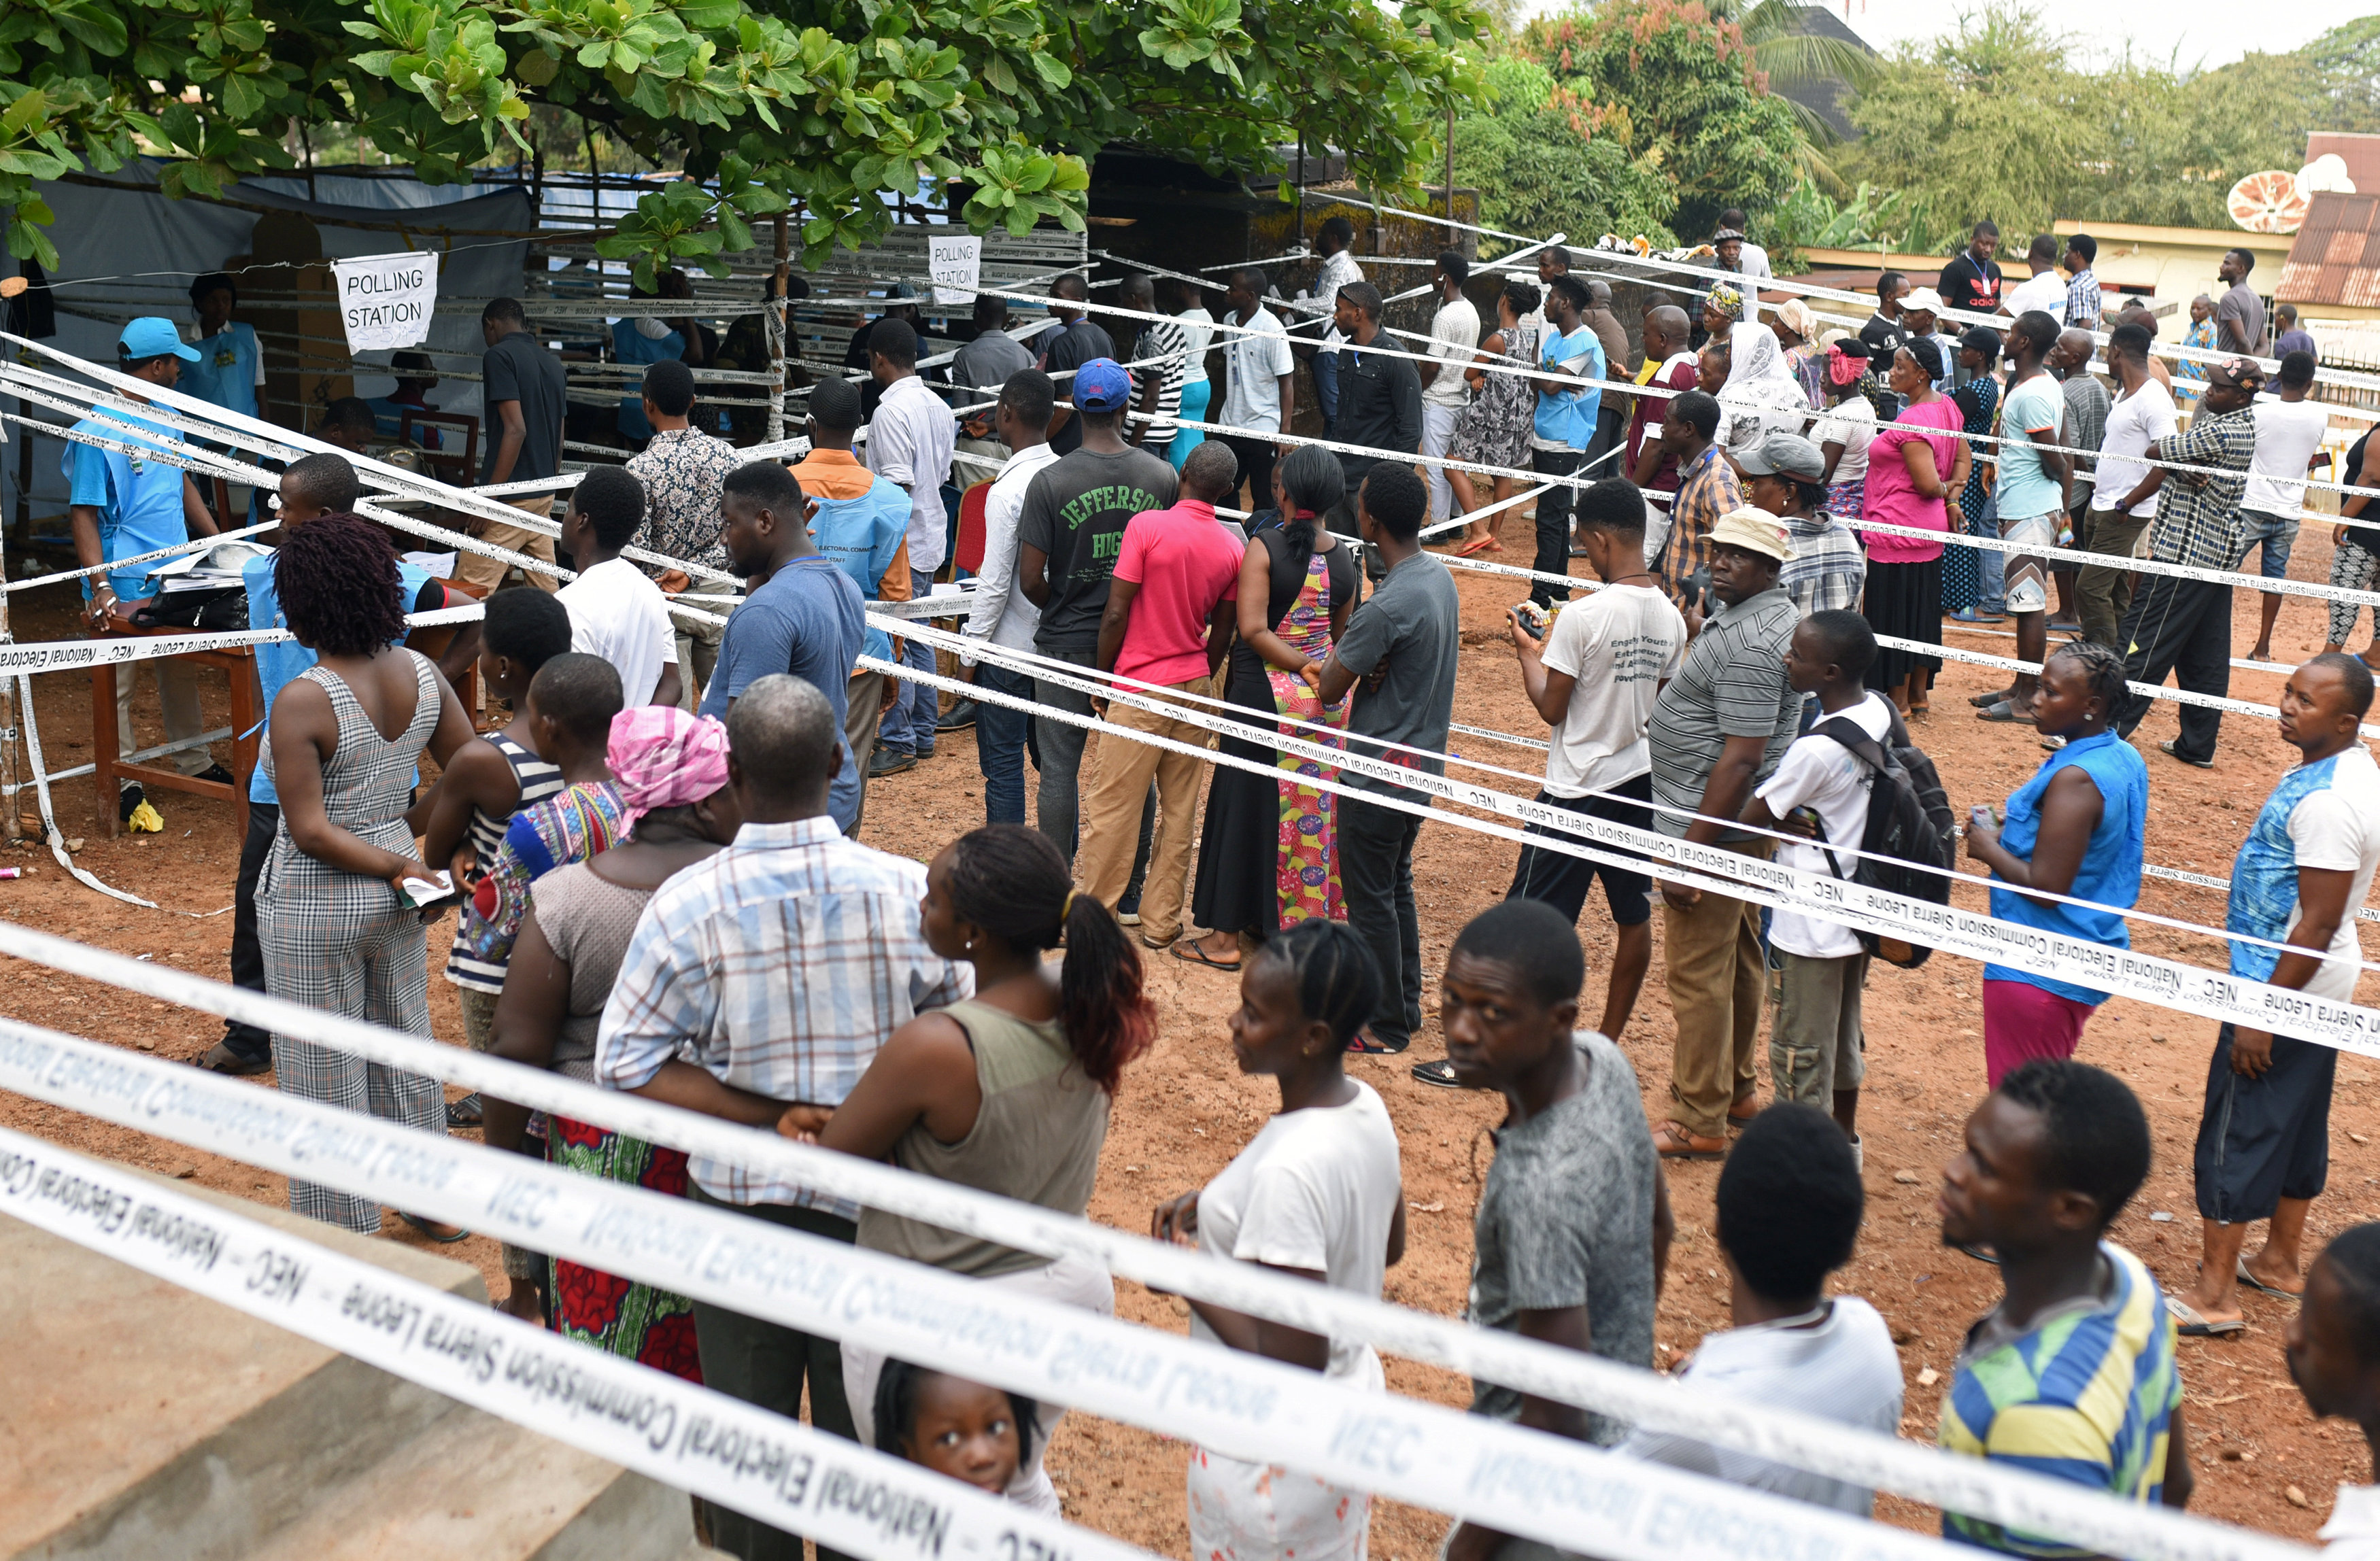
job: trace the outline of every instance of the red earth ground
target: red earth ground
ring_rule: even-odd
[[[1861,1115],[1870,1208],[1860,1250],[1837,1284],[1873,1300],[1891,1323],[1908,1379],[1904,1435],[1929,1441],[1960,1336],[1998,1296],[1994,1272],[1938,1244],[1934,1190],[1983,1087],[1978,966],[1946,955],[1913,972],[1877,966],[1865,1002],[1870,1071]],[[150,911],[106,900],[68,879],[37,845],[0,853],[32,875],[0,886],[0,914],[214,977],[224,974],[232,889],[240,843],[229,805],[163,795],[164,834],[106,840],[88,778],[57,787],[58,819],[88,870],[161,904]],[[1155,1204],[1215,1175],[1278,1105],[1271,1085],[1237,1075],[1224,1036],[1235,984],[1228,977],[1151,954],[1148,981],[1162,1018],[1160,1039],[1123,1084],[1090,1216],[1142,1231]],[[2249,1294],[2245,1336],[2182,1345],[2201,1513],[2307,1541],[2327,1515],[2335,1482],[2368,1478],[2367,1454],[2350,1427],[2312,1422],[2283,1369],[2279,1335],[2290,1303]],[[2156,1137],[2155,1172],[2113,1233],[2174,1286],[2192,1273],[2197,1245],[2190,1166],[2214,1023],[2119,998],[2095,1015],[2080,1055],[2124,1075],[2145,1101]],[[1387,1285],[1390,1301],[1451,1316],[1463,1306],[1471,1252],[1469,1225],[1499,1103],[1414,1083],[1402,1059],[1350,1060],[1388,1103],[1402,1139],[1413,1240]],[[2138,733],[2152,773],[2149,861],[2220,877],[2289,755],[2271,721],[2229,716],[2213,771],[2187,768],[2152,751],[2175,731],[2172,705],[2161,703]],[[1069,1516],[1167,1555],[1186,1554],[1183,1445],[1150,1432],[1076,1415],[1060,1430],[1049,1458]],[[174,1059],[193,1059],[219,1036],[220,1022],[139,996],[20,965],[0,995],[0,1011]],[[1987,672],[1951,665],[1917,738],[1936,758],[1955,806],[2005,798],[2043,757],[2031,730],[1973,722],[1963,696],[1987,687]],[[984,817],[971,733],[960,732],[927,765],[876,785],[864,838],[881,849],[924,857]],[[1694,1164],[1670,1171],[1680,1231],[1658,1317],[1659,1362],[1673,1363],[1726,1320],[1727,1289],[1709,1228],[1716,1166]],[[1415,865],[1428,981],[1463,922],[1503,895],[1514,848],[1448,822],[1423,832]],[[0,1123],[275,1204],[285,1195],[279,1177],[13,1096],[0,1098]],[[1467,724],[1541,736],[1500,627],[1511,583],[1466,573],[1459,710]],[[2312,1242],[2380,1214],[2380,1153],[2369,1144],[2380,1068],[2351,1055],[2338,1068],[2330,1191],[2314,1207]],[[90,757],[90,691],[78,675],[38,678],[36,709],[50,765],[63,768]],[[1645,997],[1623,1040],[1657,1119],[1666,1101],[1672,1020],[1658,953]],[[1444,1531],[1439,1515],[1386,1502],[1376,1510],[1372,1553],[1390,1561],[1425,1561]],[[71,602],[53,588],[15,602],[19,641],[74,636]],[[2220,892],[2151,881],[2143,908],[2202,925],[2221,922]],[[1435,1368],[1391,1360],[1388,1376],[1396,1391],[1461,1404],[1468,1384]],[[2275,643],[2286,663],[2321,647],[2320,604],[2290,599]],[[2214,938],[2139,925],[2136,946],[2208,966],[2225,958]],[[1150,1326],[1183,1329],[1184,1305],[1120,1281],[1120,1314]],[[1598,898],[1582,919],[1593,1012],[1612,947],[1611,926]],[[1536,756],[1485,739],[1459,738],[1462,753],[1525,770]],[[2299,549],[2298,577],[2326,579],[2327,538],[2311,526]],[[451,987],[431,981],[438,1036],[462,1044]],[[453,1250],[500,1282],[496,1243],[477,1236]],[[1933,1510],[1886,1496],[1880,1518],[1930,1529]],[[2269,703],[2279,677],[2242,672],[2233,694]],[[2253,640],[2254,599],[2237,603],[2239,648]],[[1415,1058],[1439,1054],[1434,1018],[1415,1042]],[[2010,641],[1961,635],[1970,647],[2007,653]],[[227,699],[211,691],[211,720],[227,724]],[[159,741],[147,696],[141,742]],[[388,1240],[420,1240],[392,1219]]]

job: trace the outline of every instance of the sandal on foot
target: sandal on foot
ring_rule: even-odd
[[[2162,1298],[2166,1309],[2176,1324],[2176,1331],[2180,1336],[2196,1337],[2214,1337],[2243,1333],[2248,1328],[2244,1318],[2211,1321],[2178,1297],[2168,1293]]]
[[[1660,1158],[1692,1161],[1715,1161],[1724,1159],[1727,1147],[1724,1138],[1698,1138],[1676,1121],[1665,1121],[1656,1128],[1652,1135]]]
[[[454,1227],[452,1234],[440,1235],[431,1222],[410,1214],[400,1213],[401,1219],[429,1240],[439,1244],[454,1244],[468,1238],[470,1231]]]
[[[270,1058],[255,1060],[244,1059],[230,1050],[226,1044],[217,1043],[198,1059],[196,1065],[205,1071],[232,1077],[250,1077],[273,1072],[273,1065]]]
[[[1456,549],[1456,557],[1469,558],[1488,550],[1493,542],[1493,538],[1483,535],[1463,543]]]
[[[2012,700],[2004,700],[1976,712],[1976,719],[1987,722],[2010,724],[2035,724],[2029,712],[2020,710]]]
[[[1172,944],[1172,957],[1180,961],[1224,972],[1236,973],[1241,969],[1242,962],[1236,959],[1227,962],[1216,959],[1206,952],[1200,943],[1192,939],[1183,939]]]
[[[1389,1056],[1403,1053],[1409,1043],[1389,1044],[1378,1038],[1366,1025],[1348,1041],[1344,1049],[1349,1055]]]
[[[2012,697],[2013,690],[2009,687],[1968,697],[1969,704],[1975,708],[1986,708],[1995,704],[2004,702]]]
[[[1417,1082],[1441,1087],[1460,1089],[1463,1087],[1450,1060],[1442,1059],[1415,1064],[1409,1071]]]
[[[2249,1268],[2246,1258],[2242,1256],[2238,1260],[2235,1274],[2238,1282],[2266,1296],[2295,1302],[2303,1300],[2301,1292],[2287,1290],[2263,1282],[2253,1277]]]
[[[449,1129],[477,1129],[484,1126],[480,1095],[475,1091],[455,1101],[448,1103],[445,1107],[445,1119]]]
[[[2179,751],[2177,740],[2167,740],[2157,743],[2158,751],[2182,763],[2203,769],[2210,770],[2215,767],[2212,758],[2203,759],[2192,757]]]

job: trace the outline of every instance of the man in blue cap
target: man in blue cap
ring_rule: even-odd
[[[1061,394],[1071,394],[1082,445],[1046,466],[1028,487],[1019,517],[1017,583],[1040,613],[1033,643],[1039,653],[1087,669],[1095,667],[1111,580],[1127,524],[1138,513],[1166,509],[1176,501],[1179,478],[1166,459],[1124,442],[1123,418],[1133,399],[1132,376],[1110,357],[1085,362]],[[1083,727],[1055,721],[1037,725],[1039,758],[1037,826],[1073,861],[1078,809],[1077,777],[1087,732]],[[1037,702],[1087,715],[1092,708],[1087,695],[1036,678]]]
[[[86,569],[217,533],[217,525],[187,472],[176,465],[70,441],[62,466],[70,485],[69,519],[79,564]],[[116,677],[119,752],[136,751],[129,708],[141,667],[154,668],[168,743],[196,738],[203,730],[196,669],[184,661],[158,659],[126,665]],[[198,361],[201,354],[184,345],[172,321],[144,316],[128,322],[118,339],[118,369],[134,379],[168,389],[176,385],[184,361]],[[127,622],[139,604],[159,589],[142,564],[84,578],[87,623],[96,633],[113,618]],[[75,423],[73,430],[174,456],[184,445],[180,433],[128,413],[104,413]],[[183,774],[229,783],[236,779],[202,747],[194,745],[160,756]],[[125,783],[119,798],[119,817],[128,821],[145,800],[138,783]],[[147,399],[127,391],[128,400]]]

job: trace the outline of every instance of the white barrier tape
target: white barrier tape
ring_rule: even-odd
[[[1258,715],[1220,698],[1109,674],[1091,677],[1079,665],[1005,647],[973,648],[980,643],[930,629],[919,629],[911,637],[957,655],[973,655],[1088,695],[1185,720],[1221,735],[1232,736],[1320,763],[1343,764],[1339,749],[1285,734],[1292,727],[1325,739],[1369,740],[1296,718]],[[2043,899],[2228,943],[2242,943],[2287,953],[2301,950],[2279,941],[2239,934],[2149,912],[2044,891]],[[1543,775],[1446,753],[1399,747],[1411,757],[1432,759],[1542,788]],[[1794,837],[1653,802],[1649,810],[1676,817],[1718,823],[1730,831],[1791,844]],[[1368,759],[1373,776],[1402,785],[1409,768]],[[1953,869],[1939,876],[1986,891],[1998,886],[1991,878]],[[1869,855],[1858,847],[1835,846],[1838,856],[1856,862]],[[2358,968],[2380,974],[2380,963],[2357,959]],[[1205,716],[1185,716],[1181,702],[1204,708]],[[1593,794],[1625,803],[1609,792]]]
[[[1936,905],[1649,831],[1644,831],[1494,790],[1274,734],[1266,745],[1507,818],[1561,831],[1550,836],[1480,821],[1461,821],[1464,828],[1755,903],[1803,912],[1854,928],[2203,1016],[2380,1058],[2380,1010],[2313,999],[2303,993],[2157,956],[2065,937],[1954,906]],[[937,686],[1207,761],[1277,776],[1278,768],[912,670],[863,656],[860,666]],[[1430,805],[1345,785],[1325,776],[1305,776],[1301,783],[1419,817],[1431,817]],[[1157,710],[1186,724],[1217,731],[1220,724],[1184,705],[1148,700],[1100,685],[1098,696]],[[1617,851],[1579,844],[1570,837],[1597,841]]]
[[[55,435],[63,441],[89,445],[197,475],[277,489],[277,478],[261,468],[236,462],[196,446],[184,446],[187,454],[173,452],[138,440],[135,430],[125,430],[125,440],[1,411],[0,419]]]
[[[964,1558],[1003,1561],[1154,1561],[1146,1551],[1026,1509],[904,1461],[464,1299],[24,1134],[0,1128],[0,1212],[513,1423],[838,1550],[883,1561]]]
[[[208,550],[219,543],[242,539],[276,527],[281,523],[276,519],[251,526],[86,567],[30,577],[6,584],[5,590],[14,592],[113,572],[191,552]]]
[[[1873,1558],[1939,1556],[1937,1541],[1721,1483],[1412,1398],[1345,1387],[1291,1366],[985,1284],[751,1218],[330,1107],[280,1097],[78,1038],[0,1021],[0,1083],[39,1099],[488,1234],[807,1333],[863,1341],[892,1357],[956,1373],[1259,1462],[1275,1463],[1558,1544],[1575,1542],[1578,1499],[1543,1493],[1592,1491],[1598,1510],[1700,1506],[1764,1534],[1760,1549],[1808,1555],[1835,1543]],[[1665,1547],[1625,1526],[1597,1551],[1621,1561],[1665,1561]],[[1706,1539],[1667,1555],[1738,1561],[1741,1554]]]
[[[0,358],[0,385],[9,393],[68,413],[76,417],[93,417],[118,422],[128,417],[181,432],[186,438],[200,440],[221,437],[212,420],[187,416],[172,408],[126,394],[97,392],[63,376],[45,373],[16,360]],[[295,446],[261,440],[253,444],[273,459],[290,460],[302,453]]]
[[[54,966],[639,1138],[753,1168],[836,1196],[1050,1257],[1072,1256],[1159,1289],[1376,1347],[1664,1431],[1712,1442],[2143,1561],[2279,1561],[2301,1553],[2283,1542],[2119,1501],[2068,1484],[1789,1411],[1727,1401],[1634,1368],[1286,1277],[877,1163],[833,1153],[538,1070],[320,1011],[0,921],[0,950]],[[244,1085],[76,1038],[33,1034],[79,1048],[53,1064],[0,1041],[0,1067],[16,1082],[40,1078],[42,1092],[73,1086],[113,1119],[176,1137],[183,1128],[260,1132],[258,1124],[299,1105]],[[598,1265],[656,1260],[686,1249],[689,1205],[674,1203],[662,1229],[589,1228]],[[1055,1401],[1082,1401],[1107,1378],[1135,1379],[1124,1361],[1087,1351],[1069,1360]],[[391,1138],[406,1168],[455,1142],[334,1112],[339,1129]],[[307,1142],[304,1175],[322,1180],[339,1173],[339,1159],[375,1164],[368,1148],[343,1146],[344,1131]],[[468,1216],[484,1221],[510,1204],[523,1221],[543,1207],[540,1200],[496,1198]],[[436,1178],[408,1174],[400,1207],[442,1194]],[[744,1247],[756,1252],[792,1233],[732,1227]],[[758,1262],[751,1264],[783,1305],[800,1288]],[[950,1318],[919,1305],[909,1324],[950,1331]],[[532,1247],[558,1237],[560,1224],[529,1227]],[[987,1365],[984,1337],[971,1337],[969,1366]],[[727,1282],[740,1265],[711,1264],[710,1282]],[[1367,1410],[1406,1400],[1357,1395]],[[1059,1308],[1064,1324],[1082,1331],[1090,1319]],[[1382,1451],[1376,1437],[1360,1435],[1355,1454]],[[1323,1385],[1305,1373],[1293,1379],[1302,1394]],[[160,1085],[124,1084],[138,1074],[164,1079]],[[903,1266],[904,1281],[922,1282],[926,1272]],[[900,1315],[896,1311],[868,1313],[873,1325]],[[1296,1463],[1312,1462],[1312,1447],[1298,1447]]]
[[[287,629],[212,632],[0,645],[0,676],[121,664],[194,652],[238,648],[295,638]],[[411,627],[437,626],[478,621],[484,611],[480,603],[406,615],[405,622]]]
[[[1977,550],[2034,556],[2055,569],[2077,569],[2092,566],[2192,580],[2273,594],[2353,602],[2360,606],[2380,607],[2380,591],[2354,589],[2168,562],[2150,558],[2103,554],[2065,548],[2045,548],[2038,543],[2022,543],[1958,532],[1936,531],[1840,515],[1835,517],[1854,531],[1967,546]]]

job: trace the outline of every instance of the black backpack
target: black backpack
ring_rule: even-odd
[[[1949,903],[1951,879],[1946,875],[1955,860],[1955,820],[1935,765],[1912,742],[1897,714],[1881,744],[1845,716],[1820,720],[1811,732],[1839,741],[1869,768],[1874,778],[1860,855],[1847,879],[1861,886],[1936,904]],[[1922,965],[1933,951],[1932,947],[1864,931],[1854,933],[1869,953],[1902,969]],[[1831,849],[1826,852],[1832,874],[1840,880],[1847,877]]]

